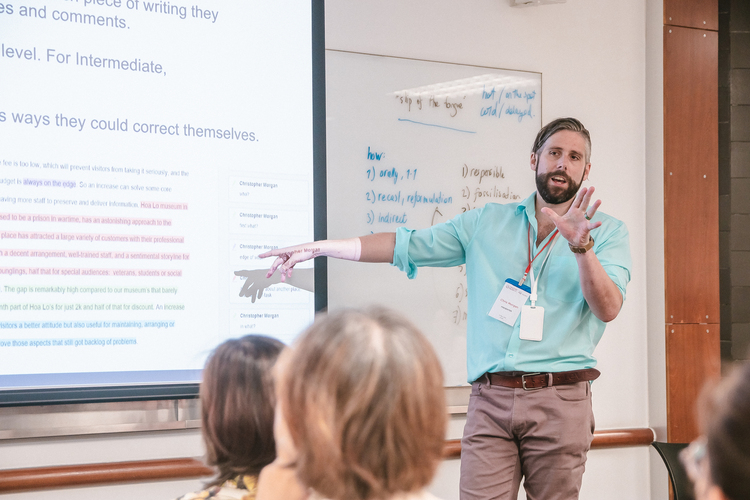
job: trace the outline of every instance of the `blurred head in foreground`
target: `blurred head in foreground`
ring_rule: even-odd
[[[278,405],[276,434],[280,460],[288,459],[301,483],[318,495],[334,500],[358,500],[383,499],[404,493],[418,492],[429,484],[441,459],[446,426],[446,417],[442,371],[433,348],[421,333],[403,317],[382,308],[365,311],[343,311],[320,317],[280,359],[277,372]]]
[[[209,485],[219,485],[231,478],[241,475],[257,476],[262,468],[274,460],[276,455],[273,431],[275,396],[273,382],[272,368],[285,345],[274,338],[257,335],[249,335],[241,338],[228,340],[216,348],[206,363],[200,388],[200,396],[202,408],[202,430],[207,452],[207,463],[218,468],[218,476]]]
[[[742,500],[750,498],[750,363],[745,362],[737,366],[730,376],[713,388],[704,389],[699,405],[699,419],[703,435],[684,451],[682,457],[691,478],[695,482],[696,499],[701,500]]]

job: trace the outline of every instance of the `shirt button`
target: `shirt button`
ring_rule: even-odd
[[[509,357],[514,357],[514,355],[513,354],[509,354]]]

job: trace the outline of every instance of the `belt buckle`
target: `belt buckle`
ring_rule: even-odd
[[[527,391],[531,391],[538,390],[544,388],[543,386],[537,387],[527,387],[526,384],[526,377],[536,376],[537,375],[541,375],[541,371],[536,373],[530,373],[521,375],[522,385],[523,390]]]

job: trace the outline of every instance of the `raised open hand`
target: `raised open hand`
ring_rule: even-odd
[[[550,217],[561,235],[573,246],[584,246],[589,242],[590,236],[590,231],[601,226],[602,221],[592,221],[595,214],[601,204],[601,200],[596,200],[590,207],[589,204],[594,191],[594,187],[583,187],[578,192],[572,204],[566,213],[561,216],[555,213],[552,209],[545,207],[540,210],[545,214]]]

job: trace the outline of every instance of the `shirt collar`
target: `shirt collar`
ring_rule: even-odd
[[[535,191],[529,195],[529,197],[522,201],[516,208],[516,214],[520,214],[521,212],[526,211],[526,214],[529,218],[529,220],[536,220],[536,191]]]
[[[531,195],[521,202],[519,204],[516,209],[516,213],[519,214],[524,210],[531,213],[529,215],[535,215],[535,200],[536,192],[533,192]]]
[[[529,196],[524,201],[520,202],[516,208],[516,214],[520,214],[525,211],[528,220],[536,232],[535,200],[536,196],[536,192],[534,192]]]

